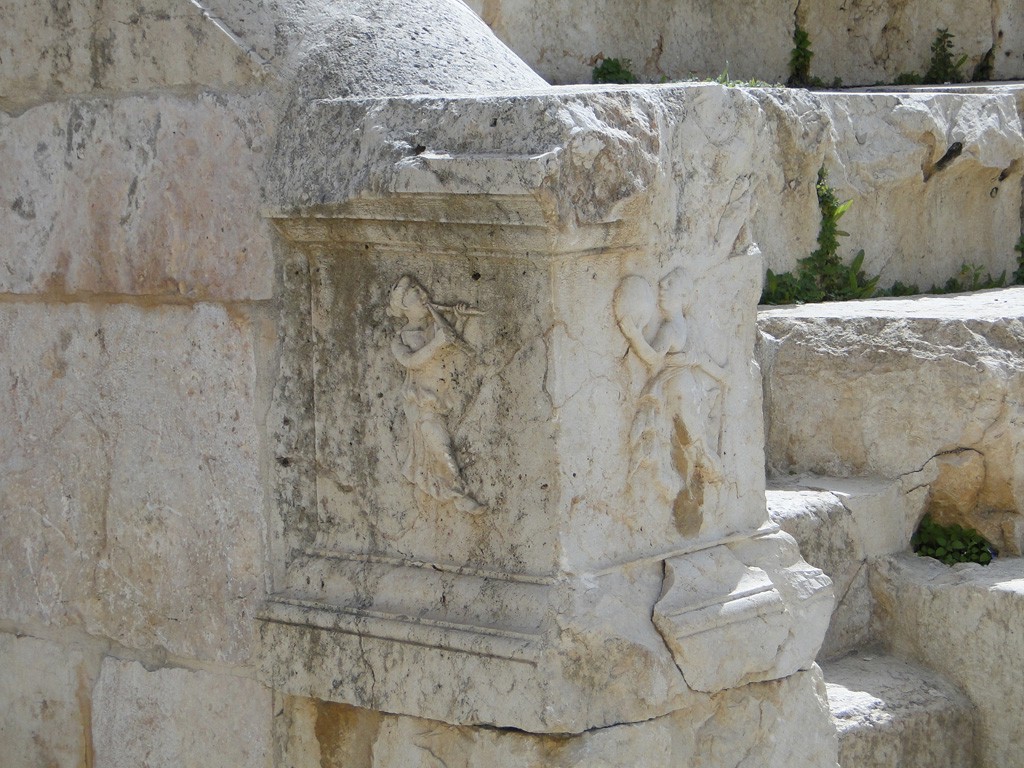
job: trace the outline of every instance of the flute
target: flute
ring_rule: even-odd
[[[428,305],[439,311],[450,311],[460,315],[471,316],[483,316],[485,313],[479,309],[465,305],[445,305],[432,302]]]

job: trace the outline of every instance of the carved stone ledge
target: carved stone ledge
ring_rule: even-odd
[[[808,647],[819,647],[824,637],[833,604],[831,584],[821,571],[803,564],[801,576],[806,580],[803,594],[792,593],[792,578],[771,567],[772,563],[761,563],[774,573],[743,560],[737,554],[766,554],[766,542],[796,550],[776,535],[759,542],[740,542],[735,546],[723,545],[666,560],[663,595],[654,607],[653,620],[666,641],[688,685],[697,690],[714,692],[750,683],[785,677],[808,665],[808,659],[788,647],[796,636]],[[801,562],[797,551],[791,566]]]

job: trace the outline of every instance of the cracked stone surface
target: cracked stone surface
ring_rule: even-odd
[[[415,768],[473,768],[481,765],[496,768],[659,768],[670,765],[685,765],[697,768],[836,768],[836,737],[834,729],[820,717],[828,709],[819,669],[777,682],[754,684],[698,700],[683,710],[647,722],[596,729],[576,736],[533,736],[512,730],[458,727],[423,719],[392,715],[301,698],[284,697],[275,719],[286,765],[316,765],[325,768],[388,768],[399,765]]]
[[[1024,421],[1024,357],[1024,288],[1012,288],[969,295],[815,305],[761,311],[758,353],[765,379],[768,465],[777,473],[810,472],[833,476],[873,475],[902,481],[906,488],[935,486],[929,504],[950,513],[958,508],[949,502],[950,489],[958,487],[975,502],[969,511],[961,504],[963,521],[984,531],[998,547],[1009,552],[1021,551],[1020,511],[1024,497],[1024,453],[1017,437]],[[947,455],[967,448],[984,458],[984,470],[953,472]]]
[[[747,226],[754,202],[752,171],[760,107],[748,93],[710,86],[605,92],[592,89],[488,97],[316,102],[288,114],[268,186],[277,202],[276,223],[290,253],[308,257],[310,288],[297,287],[287,328],[301,328],[306,316],[312,339],[283,370],[306,371],[306,388],[282,386],[274,409],[297,423],[313,410],[317,445],[297,460],[316,489],[315,511],[282,509],[286,561],[261,627],[263,678],[284,692],[448,722],[513,727],[537,733],[579,733],[595,727],[645,720],[688,706],[694,695],[791,675],[812,665],[832,607],[829,579],[801,560],[791,538],[760,529],[765,522],[759,402],[751,333],[761,260]],[[707,549],[729,546],[752,581],[741,585],[702,566],[697,598],[664,579],[664,561],[672,557],[683,571]],[[673,615],[661,632],[700,633],[686,678],[650,617],[662,597]],[[639,322],[647,336],[627,335],[621,291],[640,285]],[[745,638],[765,627],[759,601],[772,606],[771,641],[757,654]],[[352,656],[364,662],[351,670],[335,671]],[[662,352],[644,356],[652,341]]]
[[[768,155],[760,170],[752,230],[765,258],[765,267],[777,273],[796,269],[797,261],[816,250],[821,217],[814,189],[818,172],[823,166],[838,199],[853,201],[842,221],[838,255],[848,264],[863,249],[863,268],[868,275],[880,275],[880,287],[899,281],[926,289],[957,275],[964,264],[976,265],[995,278],[1004,272],[1008,279],[1017,267],[1015,245],[1019,237],[1024,146],[1018,88],[977,93],[825,93],[794,89],[758,89],[751,91],[764,111]],[[957,141],[963,147],[953,161],[936,171],[937,164]]]
[[[835,179],[891,203],[874,183],[892,145],[913,162],[913,183],[945,151],[947,134],[966,130],[964,158],[928,180],[927,201],[964,186],[963,209],[994,254],[1007,236],[1003,213],[1016,212],[1012,94],[993,99],[986,115],[975,100],[927,96],[818,102],[714,86],[533,92],[545,85],[457,1],[308,3],[241,0],[17,4],[0,2],[0,98],[0,254],[0,412],[10,415],[0,428],[0,654],[13,663],[0,680],[15,692],[0,724],[32,739],[26,760],[70,762],[92,745],[96,765],[266,765],[271,694],[253,680],[254,616],[265,596],[268,567],[291,589],[331,592],[346,578],[322,563],[350,542],[374,556],[412,559],[416,579],[367,565],[354,579],[355,604],[400,614],[412,604],[429,632],[467,614],[482,629],[469,648],[489,660],[490,640],[518,642],[543,608],[571,684],[559,689],[548,665],[513,674],[489,661],[459,666],[451,649],[414,639],[399,652],[376,637],[310,628],[287,648],[299,661],[298,689],[348,688],[381,709],[423,711],[473,724],[488,722],[466,692],[476,684],[514,726],[584,731],[563,737],[362,712],[321,703],[296,731],[320,763],[479,765],[576,765],[831,766],[836,752],[814,671],[714,694],[689,692],[649,617],[663,587],[663,557],[719,536],[746,535],[764,521],[759,395],[751,329],[763,241],[771,260],[814,234],[813,178],[822,157],[841,158],[825,136],[868,137]],[[701,303],[688,319],[689,349],[729,371],[721,450],[729,481],[705,495],[703,516],[626,474],[628,434],[651,374],[617,324],[612,297],[627,276],[659,284],[681,266],[691,270],[684,290]],[[450,434],[465,482],[487,509],[475,520],[421,507],[402,472],[408,388],[391,346],[400,327],[387,313],[391,288],[403,273],[414,274],[447,311],[465,303],[482,314],[462,331],[479,364],[454,387],[468,402],[451,408]],[[791,613],[782,650],[757,676],[777,677],[812,664],[824,618],[794,609],[810,593],[828,595],[827,579],[801,562],[789,540],[743,559],[771,574]],[[977,488],[979,447],[935,469],[935,501],[955,509],[959,486]],[[789,15],[764,2],[746,10],[769,20],[776,65],[787,57]],[[266,215],[302,219],[327,231],[318,243],[266,223]],[[267,484],[296,524],[266,526]],[[332,262],[339,246],[353,263],[371,246],[374,267],[346,272]],[[275,284],[277,258],[324,268],[287,277]],[[92,700],[82,690],[79,642],[91,647]],[[285,576],[282,550],[323,547]],[[341,392],[355,350],[366,358],[359,385]],[[1005,170],[1004,186],[979,204],[972,193]],[[801,217],[781,216],[773,205],[781,189]],[[807,126],[807,137],[775,131],[775,119]],[[298,295],[303,318],[271,315]],[[955,226],[933,221],[935,242],[959,236]],[[35,626],[68,644],[14,636]],[[499,209],[507,240],[478,215]],[[323,220],[342,211],[357,226],[331,229]],[[871,111],[905,117],[910,129],[882,123]],[[638,6],[631,16],[665,22],[661,10]],[[365,453],[355,462],[343,455],[349,440]],[[744,50],[750,24],[730,30]],[[661,46],[664,62],[686,47]],[[75,730],[89,708],[93,729]],[[345,420],[348,407],[369,418]]]
[[[869,565],[876,557],[907,550],[912,533],[922,513],[927,492],[923,488],[907,492],[899,481],[888,481],[875,478],[831,478],[803,475],[771,480],[767,494],[769,517],[796,539],[803,557],[831,577],[837,599],[818,659],[836,658],[868,643],[872,638],[871,616],[873,603],[868,585]]]

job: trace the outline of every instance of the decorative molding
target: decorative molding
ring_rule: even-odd
[[[763,568],[744,564],[726,545],[666,560],[662,597],[654,606],[653,622],[663,637],[688,685],[697,690],[714,692],[762,679],[761,674],[770,673],[793,626],[783,596]]]

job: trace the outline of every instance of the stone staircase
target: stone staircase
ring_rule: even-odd
[[[840,743],[840,768],[1005,768],[1024,765],[1024,582],[1019,504],[1024,487],[1024,287],[957,296],[856,302],[762,310],[758,354],[764,372],[769,516],[798,541],[806,559],[832,576],[838,599],[819,658]],[[963,564],[952,567],[909,553],[910,536],[924,513],[976,527],[1000,548],[1001,556],[990,566]]]
[[[974,765],[974,710],[967,697],[936,673],[883,653],[860,652],[822,664],[831,711],[839,736],[841,766],[899,766],[903,768],[949,768]]]

